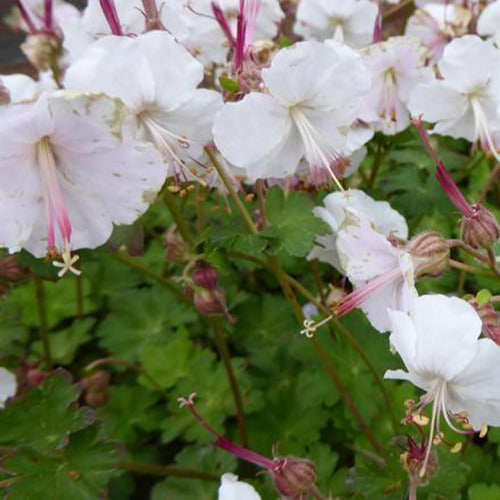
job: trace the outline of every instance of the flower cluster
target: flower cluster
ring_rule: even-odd
[[[389,37],[384,24],[402,8],[393,0],[385,10],[376,0],[301,0],[290,4],[276,0],[90,0],[82,12],[62,0],[19,0],[10,24],[27,35],[21,48],[38,73],[36,80],[21,74],[0,76],[0,246],[12,254],[23,250],[53,262],[60,278],[69,272],[80,275],[78,249],[94,249],[108,242],[116,226],[134,224],[159,195],[183,197],[194,186],[234,196],[239,207],[238,190],[249,189],[261,198],[272,184],[291,190],[330,191],[313,211],[329,230],[318,236],[306,259],[326,263],[342,280],[341,300],[323,301],[336,319],[360,308],[376,331],[390,334],[390,347],[398,352],[407,370],[387,370],[384,378],[410,381],[424,392],[419,402],[407,401],[405,424],[417,426],[422,443],[409,436],[409,450],[404,459],[414,491],[437,465],[432,446],[445,441],[440,418],[455,432],[485,434],[487,426],[500,426],[500,357],[498,316],[491,301],[418,293],[418,281],[441,276],[457,263],[451,258],[454,247],[468,252],[478,264],[500,277],[494,248],[500,237],[498,217],[481,202],[468,202],[435,152],[435,137],[462,139],[462,149],[500,163],[500,2],[418,1],[402,33]],[[405,132],[421,138],[443,192],[461,215],[460,239],[454,240],[436,230],[412,234],[403,215],[386,202],[373,199],[353,180],[367,153],[375,157],[367,190],[372,188],[386,145]],[[233,322],[218,273],[190,248],[190,240],[180,226],[168,232],[164,242],[171,262],[188,262],[184,277],[187,298],[204,317],[220,316]],[[266,459],[232,444],[208,428],[216,437],[218,446],[268,470],[281,497],[300,500],[317,493],[314,467],[306,460],[291,458]],[[232,474],[223,475],[218,499],[259,499],[257,492]],[[106,381],[87,379],[85,387],[94,407],[107,402]],[[0,367],[0,405],[16,394],[15,376]],[[245,220],[255,235],[266,234],[265,202],[262,198],[257,217]],[[319,325],[308,317],[304,331],[310,338]],[[184,402],[199,420],[191,399]],[[275,270],[274,254],[266,265]]]

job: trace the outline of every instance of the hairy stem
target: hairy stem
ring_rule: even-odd
[[[231,362],[230,354],[225,337],[224,331],[219,318],[207,318],[207,320],[211,326],[214,333],[215,340],[219,354],[223,362],[230,385],[237,412],[237,417],[240,440],[243,446],[247,448],[247,429],[242,397],[234,371]]]
[[[53,366],[52,360],[48,326],[47,325],[47,317],[45,303],[45,297],[43,284],[43,280],[40,276],[35,276],[34,279],[35,291],[39,322],[39,328],[42,342],[43,356],[46,370],[51,370]]]
[[[182,214],[182,212],[174,196],[167,186],[163,191],[164,199],[167,206],[176,225],[177,229],[182,237],[186,243],[191,244],[191,238],[188,226],[186,221]]]

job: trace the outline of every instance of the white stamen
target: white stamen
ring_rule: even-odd
[[[497,149],[491,136],[488,120],[484,111],[478,98],[474,96],[470,100],[474,115],[475,121],[475,141],[479,140],[484,150],[484,140],[495,159],[500,162],[500,156],[497,151]]]
[[[313,173],[315,168],[321,175],[321,168],[323,168],[328,172],[339,189],[343,191],[345,190],[337,178],[330,164],[343,161],[342,155],[338,153],[330,146],[326,142],[322,136],[317,131],[298,106],[290,108],[290,115],[298,130],[304,144],[306,155]]]

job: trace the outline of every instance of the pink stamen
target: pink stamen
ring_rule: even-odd
[[[54,32],[53,19],[53,0],[44,0],[44,26],[46,31],[50,33]]]
[[[30,33],[33,34],[37,32],[38,31],[31,17],[23,3],[22,0],[16,0],[18,8],[20,12],[20,14],[27,26]]]
[[[382,25],[381,4],[381,0],[379,0],[378,3],[378,13],[375,22],[374,30],[373,35],[373,43],[379,43],[382,39]]]
[[[247,26],[245,8],[245,0],[240,0],[240,8],[239,13],[237,19],[237,32],[235,54],[235,66],[236,70],[240,70],[243,64],[245,50],[245,46],[246,30]]]
[[[261,0],[247,0],[246,7],[246,25],[245,32],[244,49],[247,53],[253,42],[256,24],[259,13],[262,5]]]
[[[217,447],[222,449],[248,462],[268,470],[272,472],[278,468],[281,462],[272,460],[265,457],[243,447],[234,444],[216,432],[198,413],[194,406],[195,393],[192,393],[189,398],[179,398],[180,407],[187,407],[197,421],[210,433],[215,436],[216,440],[213,444]]]
[[[337,318],[343,316],[362,305],[363,302],[377,291],[391,283],[402,276],[401,269],[398,267],[390,271],[381,275],[355,290],[341,300],[336,309]]]
[[[119,18],[114,0],[100,0],[101,8],[111,30],[112,34],[119,36],[123,36],[123,32],[121,26]]]
[[[224,33],[230,45],[233,47],[236,45],[236,41],[233,35],[228,22],[221,8],[213,1],[211,4],[212,11],[216,20]]]
[[[414,120],[413,123],[418,129],[421,139],[435,164],[437,168],[436,173],[437,178],[444,192],[449,199],[465,217],[471,218],[475,215],[472,207],[467,201],[455,183],[451,175],[444,166],[441,160],[440,161],[431,145],[427,134],[423,127],[420,117],[418,120]]]

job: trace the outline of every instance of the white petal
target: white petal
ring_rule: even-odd
[[[470,422],[476,430],[480,430],[483,424],[500,426],[500,385],[498,381],[500,377],[500,347],[489,339],[479,339],[476,355],[467,367],[452,380],[449,385],[450,400],[448,402],[450,409],[455,413],[466,410]]]
[[[261,498],[252,486],[239,480],[237,476],[233,474],[228,473],[221,476],[221,485],[218,492],[218,500],[260,500]]]
[[[477,27],[477,31],[480,35],[489,36],[493,36],[497,34],[500,30],[500,2],[494,2],[484,8],[478,20]]]
[[[385,237],[372,229],[367,225],[352,223],[348,223],[337,232],[337,239],[336,244],[341,264],[351,282],[356,285],[362,284],[391,271],[399,267],[399,251],[390,244]]]
[[[287,109],[280,105],[272,96],[256,93],[250,93],[241,101],[224,105],[217,115],[215,120],[213,132],[215,144],[226,159],[235,166],[244,168],[248,166],[264,160],[289,136],[292,125]]]
[[[468,107],[468,103],[465,97],[450,86],[448,82],[440,80],[434,82],[418,85],[412,93],[409,102],[408,107],[413,117],[418,118],[422,116],[423,120],[433,123],[442,120],[455,120],[464,115]]]
[[[492,74],[492,70],[498,63],[498,55],[493,47],[475,35],[467,35],[460,38],[456,38],[446,46],[443,56],[438,65],[440,71],[444,78],[458,91],[467,93],[479,90],[487,84]]]
[[[5,368],[0,367],[0,408],[3,408],[7,399],[16,395],[17,389],[17,383],[16,376]]]
[[[28,76],[23,74],[15,74],[11,75],[2,75],[1,78],[3,84],[9,91],[12,104],[13,103],[33,99],[40,90],[37,82]]]
[[[469,364],[476,354],[477,340],[482,328],[482,322],[472,306],[467,302],[459,298],[440,295],[425,295],[416,300],[412,316],[417,332],[417,344],[415,365],[419,372],[428,372],[442,377],[446,380],[450,380],[458,374]]]

